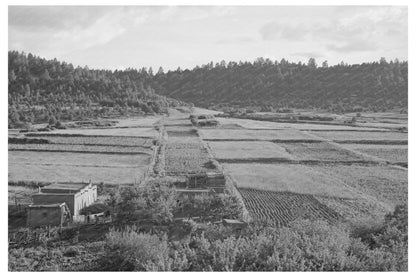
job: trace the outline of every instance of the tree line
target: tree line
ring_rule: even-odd
[[[193,103],[198,106],[220,109],[226,107],[259,107],[264,111],[289,108],[320,109],[337,112],[381,111],[395,109],[407,110],[408,92],[408,61],[386,61],[385,57],[376,62],[349,65],[343,62],[330,67],[325,60],[320,67],[312,57],[307,64],[299,62],[295,63],[283,59],[279,62],[268,59],[259,58],[253,62],[221,62],[215,64],[211,62],[205,65],[196,67],[191,70],[182,70],[170,71],[165,74],[158,74],[154,77],[152,86],[159,94]]]
[[[134,69],[128,69],[123,71],[97,70],[86,67],[75,67],[71,64],[54,59],[48,60],[36,56],[15,51],[8,51],[8,85],[9,127],[21,127],[32,123],[55,122],[61,120],[81,120],[99,117],[136,114],[166,113],[168,107],[187,105],[180,101],[156,94],[148,79],[152,77],[145,71],[138,71]]]
[[[277,61],[259,58],[252,62],[227,62],[211,63],[184,70],[180,68],[165,72],[161,66],[155,74],[152,68],[116,70],[98,70],[85,67],[75,67],[69,63],[44,59],[36,56],[9,50],[8,73],[9,126],[15,127],[25,123],[36,123],[60,120],[80,120],[88,118],[134,114],[165,113],[168,107],[190,104],[208,108],[221,109],[232,107],[254,107],[264,111],[283,110],[287,108],[321,109],[336,112],[382,111],[394,109],[408,110],[408,61],[388,61],[382,58],[377,62],[350,65],[343,62],[330,67],[325,60],[320,67],[312,57],[307,64],[290,62],[284,59]]]

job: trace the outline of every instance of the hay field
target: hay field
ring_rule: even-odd
[[[408,134],[399,132],[339,132],[335,131],[327,132],[317,132],[311,131],[311,133],[315,135],[326,139],[340,141],[380,141],[387,140],[408,141]]]
[[[207,151],[200,142],[196,143],[189,143],[169,142],[166,147],[165,152],[165,171],[170,175],[186,174],[207,172],[210,171],[215,171],[216,169],[210,161],[208,152]]]
[[[139,137],[152,138],[157,137],[158,133],[155,129],[148,127],[143,128],[113,128],[91,129],[59,129],[48,132],[42,132],[30,133],[39,136],[53,134],[85,135],[88,136],[116,136]]]
[[[262,121],[246,119],[228,118],[218,117],[216,118],[220,123],[222,125],[237,125],[247,129],[286,129],[311,130],[344,130],[367,131],[374,131],[383,130],[387,131],[389,129],[383,129],[367,127],[351,126],[340,125],[328,124],[300,123],[282,122]]]
[[[139,179],[147,169],[151,159],[151,155],[123,155],[72,153],[55,152],[9,151],[9,181],[37,181],[41,182],[64,181],[71,181],[75,182],[93,180],[93,182],[102,182],[114,184],[125,183],[133,183]]]
[[[343,146],[347,148],[355,150],[378,158],[387,160],[394,163],[394,162],[407,163],[408,161],[408,145],[383,145],[361,144],[344,144]]]
[[[39,152],[23,151],[10,151],[8,159],[9,164],[17,164],[52,165],[61,165],[84,166],[94,166],[98,167],[102,166],[123,167],[141,167],[146,165],[150,162],[151,156],[149,155],[119,155],[80,153]]]
[[[139,182],[146,168],[130,167],[105,167],[83,166],[53,165],[21,164],[14,164],[9,166],[9,174],[8,172],[9,181],[22,181],[55,182],[86,182],[91,180],[95,183],[99,183],[102,182],[110,184],[132,184],[136,182]]]
[[[374,166],[352,165],[348,166],[342,165],[333,166],[329,165],[327,166],[313,166],[313,170],[320,172],[337,179],[340,181],[353,188],[392,207],[398,204],[406,204],[408,195],[408,174],[407,170],[389,166]]]
[[[330,222],[335,222],[342,218],[341,216],[318,201],[312,195],[299,194],[288,192],[279,192],[240,188],[239,191],[252,218],[259,220],[263,220],[276,222],[280,226],[284,226],[297,219],[326,220]]]
[[[98,145],[121,146],[126,146],[143,147],[150,148],[153,144],[153,139],[148,138],[130,137],[117,137],[95,136],[61,136],[58,134],[54,135],[45,136],[30,136],[30,138],[34,138],[47,139],[50,143],[61,144],[69,144],[92,145]]]
[[[126,146],[119,146],[97,145],[68,144],[8,144],[9,151],[16,151],[20,150],[29,151],[34,151],[57,152],[64,152],[87,153],[97,153],[120,154],[147,154],[151,155],[152,153],[151,148],[145,148]]]
[[[316,140],[316,138],[313,138],[307,134],[297,130],[286,129],[282,130],[256,130],[234,129],[200,129],[199,132],[204,140],[246,140],[284,140]]]
[[[342,148],[326,142],[322,142],[318,143],[278,143],[279,146],[283,148],[294,157],[298,160],[305,160],[328,161],[359,161],[364,159],[362,157],[352,152]]]
[[[145,117],[132,117],[130,118],[114,119],[119,122],[114,126],[121,128],[130,127],[140,126],[141,127],[153,127],[153,126],[156,122],[160,120],[161,116],[147,116]]]
[[[256,163],[244,164],[223,164],[224,169],[233,177],[237,184],[237,188],[249,188],[262,190],[284,192],[284,191],[302,194],[318,195],[327,196],[353,198],[357,198],[357,192],[346,185],[335,177],[325,174],[325,172],[316,171],[312,167],[303,165],[283,164],[260,164]]]
[[[221,159],[236,159],[259,158],[280,158],[290,160],[294,158],[282,147],[278,144],[266,141],[249,141],[245,142],[237,141],[233,142],[225,141],[212,141],[208,143],[214,154],[216,158]]]

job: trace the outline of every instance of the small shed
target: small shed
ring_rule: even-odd
[[[65,203],[57,203],[59,204],[39,205],[29,205],[27,211],[27,225],[33,227],[46,226],[44,225],[55,226],[62,226],[66,223],[71,222],[71,215],[70,211],[68,207]]]
[[[46,205],[62,203],[66,203],[70,211],[72,216],[78,216],[81,209],[90,205],[94,203],[97,199],[97,186],[91,183],[54,183],[45,187],[41,188],[39,193],[33,195],[33,205]]]

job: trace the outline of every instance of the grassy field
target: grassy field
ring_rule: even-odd
[[[284,129],[280,130],[256,130],[234,129],[200,129],[199,132],[204,140],[209,140],[309,140],[314,139],[307,134],[297,130]]]
[[[208,143],[210,147],[213,151],[216,158],[221,159],[231,159],[260,158],[273,158],[294,159],[284,148],[279,145],[275,143],[264,141],[249,141],[245,142],[237,141],[233,142],[221,141],[212,141]]]
[[[173,175],[182,174],[199,173],[211,171],[215,170],[210,162],[208,152],[204,148],[202,143],[173,143],[171,142],[167,144],[165,152],[165,169],[168,174],[175,174]]]
[[[364,141],[368,140],[370,141],[374,140],[375,141],[390,140],[407,141],[408,137],[408,133],[392,132],[338,132],[334,131],[328,132],[312,132],[311,133],[317,136],[327,139],[341,141],[346,141],[350,140],[355,141]]]
[[[69,144],[9,144],[8,146],[9,152],[10,150],[17,151],[15,150],[36,151],[59,152],[67,152],[90,153],[102,153],[125,154],[152,154],[151,148],[146,148],[126,146],[117,146],[95,145]]]
[[[303,130],[341,130],[370,131],[387,130],[389,129],[384,129],[368,127],[353,126],[339,125],[317,124],[282,122],[261,121],[246,119],[226,118],[218,117],[219,122],[223,125],[230,125],[232,124],[240,126],[247,129],[287,129],[289,128]]]
[[[313,196],[288,192],[280,192],[251,189],[240,188],[239,191],[250,214],[254,218],[258,220],[263,220],[276,222],[279,226],[283,226],[297,219],[326,220],[330,222],[334,222],[340,220],[341,216],[318,201]]]
[[[371,166],[353,165],[349,166],[337,165],[335,166],[317,166],[312,168],[317,172],[320,172],[337,179],[341,181],[349,186],[370,196],[377,199],[379,201],[387,204],[392,207],[397,204],[407,204],[408,187],[408,181],[407,170],[404,170],[389,166]]]
[[[233,164],[223,164],[224,169],[236,180],[238,188],[249,188],[270,191],[284,192],[284,191],[302,194],[329,196],[353,198],[357,197],[357,193],[346,186],[336,178],[315,170],[311,166],[286,164],[260,164],[256,163],[244,164]]]
[[[379,158],[387,160],[391,162],[408,162],[408,145],[382,145],[360,144],[344,144],[343,146],[347,148],[351,149]]]
[[[86,166],[103,166],[126,167],[141,167],[147,165],[150,160],[150,155],[119,155],[80,153],[39,152],[23,151],[9,151],[9,164],[16,164],[61,165]]]
[[[59,136],[59,134],[49,136],[30,136],[30,138],[36,138],[47,139],[50,143],[61,144],[70,144],[93,145],[100,145],[123,146],[151,147],[153,144],[153,139],[145,139],[137,137],[117,137],[95,136]]]
[[[132,184],[140,181],[141,178],[147,167],[114,167],[110,166],[104,167],[89,166],[83,165],[50,165],[28,164],[9,164],[9,181],[22,181],[55,182],[87,182],[91,179],[94,183],[98,183],[102,182],[110,184]]]
[[[54,130],[50,132],[39,132],[35,133],[36,135],[53,134],[74,134],[90,136],[118,136],[139,137],[152,138],[157,137],[158,133],[155,129],[148,127],[143,128],[119,128],[85,129],[60,129]]]
[[[278,143],[278,145],[284,149],[298,160],[306,160],[329,161],[356,161],[363,160],[362,157],[352,152],[342,148],[325,142],[319,143]]]

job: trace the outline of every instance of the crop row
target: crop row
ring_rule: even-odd
[[[202,147],[202,144],[178,143],[169,143],[166,148],[165,153],[165,169],[167,173],[172,174],[179,174],[200,173],[209,171],[213,171],[212,165],[210,161],[208,153],[206,149]]]
[[[147,139],[135,137],[116,137],[94,136],[39,136],[38,139],[47,139],[50,143],[61,144],[71,144],[94,145],[101,145],[122,146],[131,146],[150,147],[153,143],[153,139]]]
[[[246,206],[253,219],[270,221],[274,222],[280,226],[284,226],[297,219],[306,218],[314,220],[320,219],[329,221],[330,222],[335,222],[341,219],[340,215],[322,204],[311,195],[293,193],[289,192],[279,192],[250,189],[245,189],[239,188],[239,190]]]
[[[132,147],[109,146],[99,145],[93,145],[71,144],[9,144],[7,149],[14,151],[18,150],[33,151],[39,151],[62,152],[68,152],[91,153],[112,153],[135,154],[152,154],[149,148]]]

